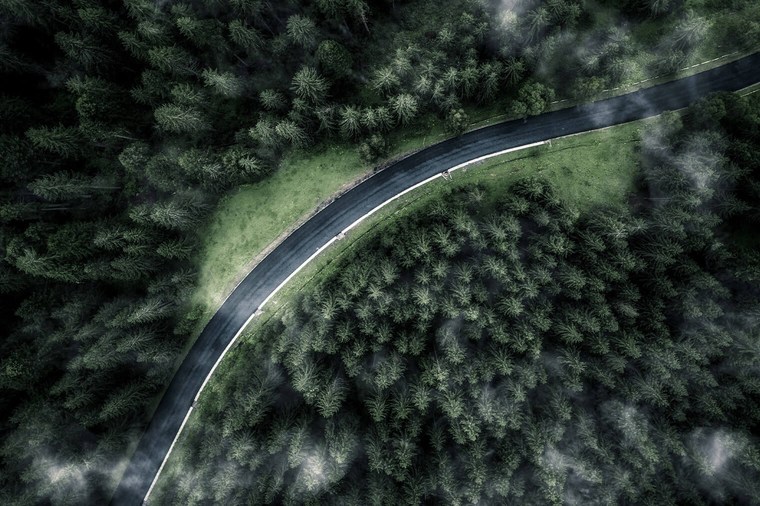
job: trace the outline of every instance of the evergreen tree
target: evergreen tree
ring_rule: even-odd
[[[26,136],[36,148],[64,157],[72,157],[79,154],[79,137],[76,129],[60,125],[56,127],[46,127],[32,128],[26,131]]]
[[[166,104],[159,107],[155,110],[155,118],[160,128],[172,133],[197,133],[208,128],[208,124],[202,113],[196,108],[190,105],[170,104]]]
[[[413,96],[408,94],[403,94],[393,97],[390,101],[390,105],[400,123],[407,124],[416,116],[419,107],[417,99]]]
[[[202,73],[202,77],[206,86],[211,88],[216,93],[224,97],[234,97],[239,95],[243,89],[243,85],[242,81],[230,72],[221,72],[210,69],[205,69]]]
[[[298,97],[313,103],[319,103],[324,100],[328,89],[328,84],[326,80],[320,76],[313,67],[304,66],[297,72],[293,78],[291,88]]]
[[[305,48],[310,48],[315,45],[317,33],[315,22],[308,17],[295,14],[297,15],[290,16],[287,21],[287,36],[296,44]]]

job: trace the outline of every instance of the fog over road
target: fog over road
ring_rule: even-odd
[[[633,121],[684,107],[712,92],[739,90],[760,81],[760,52],[739,60],[692,76],[605,100],[543,114],[523,120],[505,122],[479,129],[429,147],[400,160],[342,195],[298,228],[261,261],[236,288],[215,314],[196,341],[174,376],[138,445],[112,500],[113,505],[138,505],[142,503],[196,396],[219,358],[244,324],[274,290],[314,253],[357,220],[384,202],[412,186],[441,172],[471,160],[508,149],[573,134]]]

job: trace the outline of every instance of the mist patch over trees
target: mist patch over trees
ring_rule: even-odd
[[[749,250],[735,227],[746,220],[757,226],[759,195],[751,183],[757,174],[758,101],[724,94],[701,102],[683,117],[667,115],[643,145],[641,190],[630,208],[599,208],[580,215],[562,203],[548,184],[534,177],[519,182],[487,207],[482,189],[459,190],[417,212],[413,217],[385,228],[256,335],[244,341],[197,405],[197,419],[175,450],[176,464],[155,499],[168,504],[219,502],[354,504],[485,503],[568,504],[609,503],[707,504],[712,502],[753,503],[760,501],[760,454],[758,450],[760,273],[756,242]]]

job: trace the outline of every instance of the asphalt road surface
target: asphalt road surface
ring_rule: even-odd
[[[141,504],[196,395],[215,363],[241,327],[272,291],[319,248],[359,218],[398,193],[436,174],[478,157],[519,146],[632,121],[685,107],[709,93],[717,91],[736,91],[760,81],[760,52],[699,74],[610,99],[547,113],[524,120],[510,121],[479,129],[429,147],[404,158],[345,193],[315,215],[289,236],[256,266],[238,286],[215,314],[192,347],[173,378],[138,445],[112,500],[113,505],[137,505]]]

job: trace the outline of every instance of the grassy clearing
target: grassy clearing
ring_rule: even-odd
[[[569,205],[582,212],[596,205],[609,205],[624,204],[633,187],[637,169],[637,149],[641,128],[655,120],[650,119],[556,140],[551,144],[503,155],[455,172],[452,181],[436,180],[394,201],[350,232],[346,239],[339,241],[307,266],[282,289],[266,306],[261,316],[253,321],[222,363],[206,388],[213,389],[217,383],[225,381],[225,372],[239,360],[245,360],[245,346],[239,346],[255,339],[260,329],[272,319],[279,316],[297,296],[310,286],[332,276],[339,267],[341,261],[362,250],[368,241],[398,220],[405,218],[429,203],[444,196],[453,187],[471,187],[478,183],[485,191],[486,203],[495,201],[517,180],[535,173],[551,181],[556,187],[561,198]],[[171,486],[172,480],[184,474],[179,461],[173,453],[156,488]],[[191,416],[183,433],[190,433],[197,422],[197,416]],[[182,446],[183,438],[179,438],[178,447]]]
[[[198,255],[199,278],[193,302],[206,308],[215,309],[271,243],[287,231],[292,229],[346,184],[359,178],[370,169],[359,158],[354,147],[329,146],[316,153],[293,152],[284,159],[279,169],[264,181],[242,187],[222,200],[202,232],[203,243]]]
[[[635,152],[639,139],[639,130],[643,122],[637,122],[595,132],[556,140],[549,144],[487,160],[475,169],[470,168],[454,179],[454,183],[460,185],[482,184],[488,191],[487,198],[495,199],[508,190],[509,186],[517,180],[530,175],[539,175],[554,183],[560,197],[571,207],[584,211],[596,205],[624,204],[627,196],[632,191],[637,165]]]

